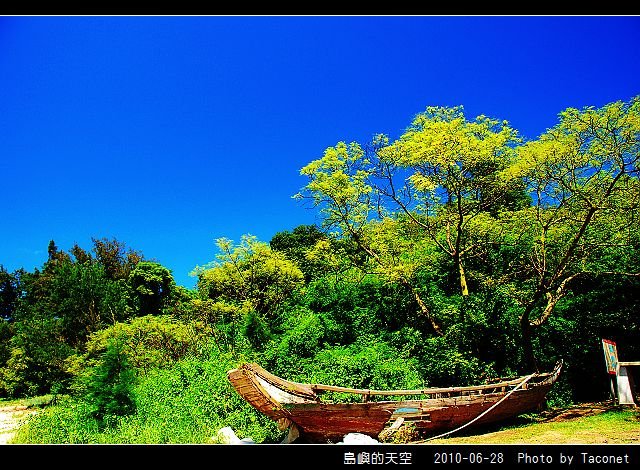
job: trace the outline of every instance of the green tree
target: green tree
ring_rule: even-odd
[[[234,246],[232,241],[224,238],[218,239],[217,243],[220,253],[217,260],[209,267],[197,269],[198,288],[206,297],[249,310],[253,310],[265,317],[273,316],[276,310],[295,290],[303,285],[304,277],[300,269],[281,253],[273,250],[265,243],[257,241],[254,236],[244,235],[239,245]]]
[[[76,242],[70,250],[70,252],[74,257],[77,263],[83,264],[88,263],[92,263],[93,259],[90,253],[81,248]]]
[[[31,396],[39,394],[49,393],[52,389],[64,387],[71,378],[65,369],[65,360],[73,353],[73,349],[64,341],[62,333],[62,322],[57,319],[42,317],[35,317],[14,323],[14,332],[10,340],[9,358],[0,370],[0,390],[4,389],[4,394],[11,397]]]
[[[103,328],[109,324],[124,320],[131,314],[129,290],[124,280],[108,278],[102,264],[88,255],[76,245],[71,251],[75,259],[59,249],[52,240],[48,246],[49,257],[40,270],[36,269],[32,272],[19,271],[10,277],[4,276],[3,292],[7,301],[3,303],[12,325],[9,329],[3,328],[3,341],[0,366],[0,386],[7,395],[26,395],[47,392],[53,388],[65,387],[70,377],[66,370],[65,360],[85,343],[90,334]]]
[[[269,242],[271,249],[282,253],[297,265],[304,274],[306,283],[327,273],[329,268],[323,260],[310,254],[319,242],[330,243],[329,237],[325,234],[315,225],[301,225],[296,227],[291,231],[282,231],[275,234]]]
[[[19,298],[19,294],[18,277],[13,273],[8,272],[0,263],[0,321],[8,321],[14,318],[16,306]]]
[[[89,403],[91,415],[102,422],[110,417],[127,415],[135,412],[135,403],[132,389],[135,382],[135,374],[128,361],[127,356],[123,353],[121,345],[116,342],[111,342],[104,353],[99,364],[94,367],[89,376],[86,388],[85,399]]]
[[[407,226],[398,218],[387,214],[380,209],[374,187],[370,183],[374,168],[362,147],[357,143],[346,144],[340,141],[336,146],[327,148],[322,158],[312,161],[301,170],[301,174],[308,178],[308,183],[296,197],[300,199],[309,198],[318,207],[323,218],[322,225],[329,230],[337,230],[336,235],[356,246],[358,250],[347,250],[352,264],[367,273],[374,273],[389,282],[399,283],[410,292],[423,316],[427,318],[435,334],[442,334],[441,327],[423,299],[416,283],[415,277],[417,262],[408,255],[412,240],[404,233]],[[430,250],[415,250],[414,253],[428,253]],[[364,257],[355,255],[359,251]]]
[[[107,277],[104,267],[99,262],[73,262],[69,256],[46,262],[43,272],[36,271],[32,274],[22,276],[22,284],[26,293],[19,303],[17,311],[18,320],[43,317],[59,320],[63,329],[62,333],[66,342],[74,347],[82,345],[89,334],[102,328],[107,324],[123,319],[130,315],[128,304],[129,295],[125,284],[119,280],[113,280]]]
[[[205,267],[196,268],[198,279],[197,288],[201,298],[192,302],[192,309],[195,316],[208,325],[214,325],[213,334],[215,342],[221,350],[225,347],[235,351],[239,341],[245,338],[257,349],[270,337],[270,329],[278,323],[279,308],[291,297],[295,291],[304,285],[304,275],[300,269],[282,253],[271,249],[268,244],[258,241],[254,236],[244,235],[239,245],[235,246],[230,240],[222,238],[217,240],[219,251],[216,261]]]
[[[462,108],[428,107],[426,111],[417,115],[408,129],[397,141],[390,143],[388,137],[379,134],[366,148],[354,142],[348,145],[342,142],[326,150],[323,157],[308,164],[300,172],[310,179],[298,197],[311,199],[321,212],[325,229],[337,228],[339,233],[353,242],[367,256],[363,268],[368,272],[374,271],[388,281],[400,283],[411,292],[422,314],[429,319],[435,333],[442,334],[442,328],[425,301],[418,286],[417,273],[447,259],[455,269],[461,295],[465,298],[469,293],[468,273],[465,266],[468,259],[485,258],[496,227],[496,215],[502,211],[521,207],[529,202],[522,180],[504,171],[515,158],[515,149],[520,140],[516,131],[505,122],[479,116],[473,120],[466,120]]]
[[[113,321],[122,319],[129,312],[126,308],[126,293],[118,283],[107,278],[104,268],[98,263],[85,264],[67,262],[59,264],[56,268],[55,273],[48,282],[48,295],[47,302],[50,310],[42,312],[48,315],[62,320],[64,337],[69,344],[75,347],[82,345],[90,334],[102,328]]]
[[[469,295],[468,275],[465,269],[465,259],[482,256],[486,248],[486,235],[495,224],[494,216],[502,208],[517,207],[528,202],[519,179],[514,178],[506,179],[502,171],[514,160],[516,146],[520,141],[516,131],[505,121],[501,122],[481,115],[472,120],[467,120],[461,106],[451,108],[431,107],[416,116],[411,125],[398,140],[387,146],[387,137],[379,136],[375,143],[375,186],[377,194],[388,202],[388,210],[401,211],[452,260],[458,275],[461,295]]]
[[[175,282],[170,270],[158,263],[143,261],[137,264],[129,274],[128,283],[133,293],[135,308],[139,315],[158,315],[162,313],[173,293],[175,289]]]
[[[517,177],[523,177],[532,196],[533,206],[511,214],[505,219],[512,237],[521,245],[516,257],[505,264],[507,279],[517,281],[516,293],[523,308],[520,321],[527,363],[530,368],[537,368],[532,345],[533,331],[548,320],[557,304],[579,281],[598,276],[640,276],[637,258],[639,243],[638,223],[640,204],[639,164],[640,160],[640,96],[625,102],[614,102],[599,108],[588,107],[581,110],[570,108],[559,114],[559,123],[535,140],[518,149],[518,160],[506,171]]]
[[[165,367],[189,355],[195,355],[206,340],[208,331],[195,321],[189,322],[180,321],[169,315],[162,315],[154,316],[149,315],[130,319],[125,322],[118,322],[91,335],[86,344],[85,353],[79,359],[80,366],[92,365],[97,357],[101,357],[112,343],[117,343],[123,353],[127,355],[129,363],[139,372],[145,373],[154,368]]]
[[[115,280],[122,279],[126,280],[135,266],[144,259],[143,255],[139,252],[127,247],[125,243],[114,239],[101,238],[101,239],[92,238],[93,244],[93,251],[97,260],[104,268],[108,278]]]

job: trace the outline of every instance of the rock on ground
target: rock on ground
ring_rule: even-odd
[[[223,427],[218,431],[216,435],[211,441],[222,444],[256,444],[251,438],[247,438],[239,439],[231,427]]]
[[[380,442],[367,435],[359,433],[349,433],[343,437],[343,440],[337,444],[362,444],[366,445],[373,444],[380,444]]]

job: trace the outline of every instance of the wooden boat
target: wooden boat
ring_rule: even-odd
[[[228,372],[228,378],[239,394],[259,411],[277,422],[281,430],[289,429],[289,441],[294,440],[298,435],[308,442],[324,443],[340,441],[347,433],[361,433],[377,438],[384,429],[386,433],[405,425],[410,424],[430,435],[463,427],[480,425],[507,419],[535,409],[540,405],[558,376],[563,365],[560,361],[552,372],[538,373],[476,386],[406,390],[365,390],[319,384],[306,384],[289,381],[272,374],[253,363],[246,363]],[[338,392],[360,395],[363,401],[351,403],[335,403],[322,401],[321,395],[327,392]],[[390,397],[401,397],[390,401]]]

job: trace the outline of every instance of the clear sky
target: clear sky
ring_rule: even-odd
[[[568,107],[599,106],[640,94],[640,17],[211,17],[0,17],[0,263],[9,269],[40,267],[45,260],[50,238],[66,251],[76,242],[87,250],[93,237],[114,237],[171,269],[178,283],[190,287],[196,282],[189,272],[216,257],[215,238],[226,237],[237,241],[247,232],[266,242],[277,232],[317,221],[316,213],[290,198],[306,183],[298,170],[339,140],[364,142],[380,131],[396,138],[416,114],[431,105],[463,105],[469,118],[481,114],[507,120],[530,140],[556,123],[557,113]]]

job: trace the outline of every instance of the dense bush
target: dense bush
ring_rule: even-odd
[[[135,381],[135,373],[123,351],[122,345],[116,341],[111,341],[102,355],[98,364],[92,368],[86,379],[86,391],[83,398],[88,404],[91,416],[101,422],[110,423],[112,418],[116,416],[123,416],[133,413],[135,406],[132,389]]]
[[[309,383],[321,383],[355,388],[372,389],[418,388],[424,385],[417,361],[412,358],[404,356],[395,348],[373,336],[362,337],[357,342],[347,346],[327,346],[320,348],[312,355],[297,355],[292,348],[292,336],[287,336],[280,345],[281,349],[270,349],[260,358],[264,361],[263,365],[277,374],[290,380]],[[316,338],[320,331],[317,322],[307,316],[306,334]],[[342,396],[341,399],[353,399],[358,398],[353,396]]]
[[[165,367],[191,354],[195,354],[205,345],[208,338],[207,330],[201,325],[195,322],[187,323],[177,320],[170,316],[144,316],[132,319],[125,323],[119,323],[94,333],[87,342],[85,359],[91,364],[92,360],[105,352],[110,344],[114,341],[122,345],[122,350],[133,367],[144,374],[155,367]]]
[[[92,406],[83,400],[65,399],[34,417],[18,432],[16,442],[45,443],[208,443],[221,427],[230,426],[240,438],[250,437],[257,442],[279,442],[284,436],[275,423],[253,409],[232,387],[226,376],[227,371],[237,364],[231,357],[214,352],[208,359],[184,359],[165,369],[155,369],[140,380],[133,390],[136,407],[135,413],[127,416],[117,416],[111,421],[112,427],[101,427],[100,422],[92,417]]]
[[[5,395],[11,397],[20,397],[44,394],[66,388],[72,376],[66,371],[65,361],[75,351],[63,339],[62,333],[63,329],[62,322],[58,319],[39,317],[15,324],[15,332],[8,342],[8,357],[4,365],[0,370],[0,395]]]

